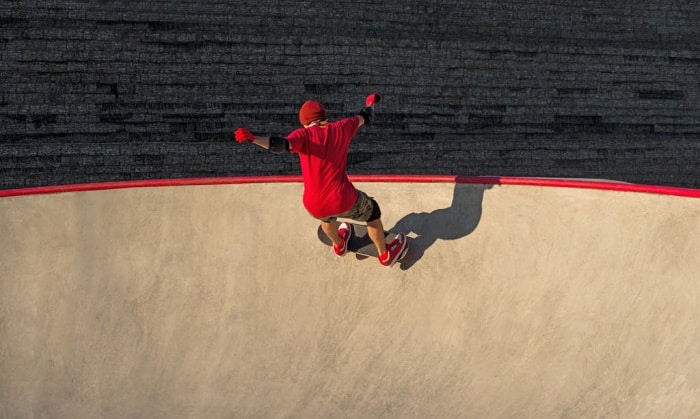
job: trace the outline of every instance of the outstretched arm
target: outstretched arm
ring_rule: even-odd
[[[278,154],[291,149],[290,144],[285,138],[277,137],[270,137],[254,136],[251,132],[244,128],[238,128],[234,133],[236,141],[241,142],[250,142]]]

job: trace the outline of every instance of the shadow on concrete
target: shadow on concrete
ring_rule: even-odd
[[[452,203],[449,207],[432,211],[428,213],[412,213],[405,216],[400,220],[389,230],[393,232],[403,232],[409,237],[408,241],[410,248],[409,252],[405,258],[399,262],[402,270],[408,269],[421,259],[428,248],[438,240],[454,240],[462,238],[473,232],[477,227],[480,221],[482,213],[482,202],[485,189],[490,189],[494,185],[464,184],[455,184]]]

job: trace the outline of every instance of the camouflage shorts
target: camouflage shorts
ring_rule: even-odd
[[[338,218],[343,218],[361,222],[365,222],[369,220],[375,212],[375,205],[377,205],[373,198],[369,197],[362,191],[358,190],[358,197],[355,203],[351,209],[344,213],[328,217],[321,218],[321,221],[327,222],[334,221]]]

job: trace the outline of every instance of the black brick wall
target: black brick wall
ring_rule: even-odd
[[[351,146],[349,172],[368,173],[543,176],[594,178],[700,188],[700,5],[697,1],[643,0],[623,2],[567,0],[455,1],[343,1],[331,2],[248,0],[226,2],[201,0],[161,2],[0,1],[0,188],[135,179],[299,173],[295,156],[275,156],[253,146],[233,142],[230,130],[243,125],[260,135],[285,134],[297,126],[297,108],[309,97],[325,103],[332,119],[356,113],[367,94],[375,90],[384,94],[376,125],[362,130]]]

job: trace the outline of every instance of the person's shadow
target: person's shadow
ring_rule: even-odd
[[[452,204],[448,208],[438,209],[428,213],[412,213],[405,216],[400,220],[389,230],[393,232],[403,232],[408,238],[409,252],[399,263],[402,270],[408,269],[421,259],[428,248],[434,244],[438,239],[445,240],[454,240],[465,237],[476,229],[480,221],[482,213],[482,202],[485,189],[490,189],[493,185],[469,184],[458,184],[454,188]]]

